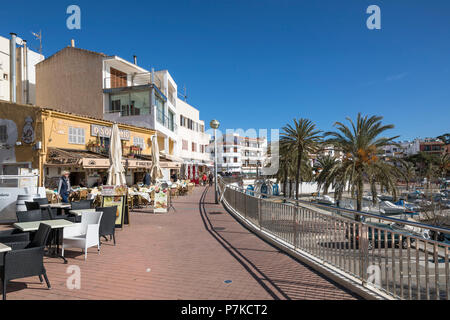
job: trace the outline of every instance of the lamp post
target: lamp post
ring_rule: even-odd
[[[213,130],[214,128],[214,163],[215,171],[214,184],[215,196],[215,203],[218,204],[218,197],[217,180],[218,176],[217,153],[217,129],[218,129],[220,125],[219,121],[215,120],[213,120],[210,122],[210,126]]]

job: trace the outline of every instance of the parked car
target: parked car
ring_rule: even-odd
[[[437,235],[437,241],[443,242],[447,242],[450,243],[450,233],[447,233],[437,232],[438,233]],[[436,231],[433,230],[429,230],[428,234],[430,239],[432,240],[436,239],[435,237],[436,235]]]
[[[377,249],[379,244],[382,248],[386,248],[385,239],[385,232],[387,232],[387,247],[392,246],[392,236],[394,233],[394,243],[395,247],[400,247],[400,239],[399,235],[402,234],[403,236],[401,241],[401,245],[403,249],[407,249],[407,236],[416,236],[411,233],[405,232],[396,228],[391,225],[384,224],[380,223],[371,223],[367,224],[369,228],[368,237],[369,242],[368,245],[368,249],[370,250],[374,249],[374,243]],[[349,239],[350,243],[353,243],[353,224],[349,229],[346,234],[346,238]],[[356,241],[356,248],[360,247],[359,246],[359,228],[355,229]],[[415,242],[415,238],[411,238],[410,241],[411,244]],[[380,234],[380,243],[378,240],[379,236],[377,235]],[[373,228],[374,232],[371,232]],[[374,241],[372,241],[374,235]]]

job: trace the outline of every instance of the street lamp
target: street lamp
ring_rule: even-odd
[[[210,123],[210,126],[213,130],[214,128],[214,158],[215,176],[214,180],[215,186],[214,185],[215,191],[215,203],[218,204],[218,197],[217,180],[218,176],[217,153],[217,129],[219,128],[220,124],[220,122],[216,120],[212,120]]]

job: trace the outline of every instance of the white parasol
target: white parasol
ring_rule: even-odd
[[[122,164],[122,147],[119,128],[117,124],[114,124],[112,129],[110,145],[110,162],[111,166],[110,166],[107,184],[113,186],[119,186],[126,185],[125,170]]]
[[[150,170],[150,174],[153,181],[163,178],[163,174],[160,166],[159,149],[157,137],[155,134],[152,138],[152,165]]]

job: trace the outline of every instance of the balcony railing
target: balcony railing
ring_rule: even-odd
[[[131,87],[144,85],[148,85],[152,84],[152,72],[148,73],[143,73],[131,74],[123,76],[107,77],[104,78],[104,82],[103,87],[104,89],[108,89],[126,87]],[[154,83],[162,93],[165,93],[165,88],[161,80],[155,74],[154,79]]]
[[[449,235],[450,230],[443,228],[366,213],[305,203],[245,190],[229,185],[220,177],[219,189],[223,203],[238,219],[244,222],[255,232],[269,239],[289,253],[314,263],[317,267],[344,278],[354,286],[361,286],[370,291],[375,295],[387,299],[430,300],[449,299],[450,293],[449,243],[425,239],[422,235],[425,229]],[[355,221],[355,215],[360,216],[362,221]]]
[[[173,132],[177,132],[177,126],[175,123],[175,119],[174,117],[171,121],[167,116],[160,112],[157,112],[156,118],[158,123],[159,123]]]

